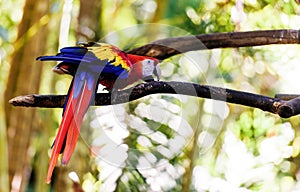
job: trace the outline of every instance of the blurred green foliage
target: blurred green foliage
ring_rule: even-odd
[[[255,109],[181,96],[155,95],[131,103],[113,107],[91,107],[85,125],[93,128],[92,134],[86,133],[83,126],[82,136],[89,146],[81,150],[92,150],[90,170],[81,178],[81,186],[86,191],[113,191],[179,191],[188,189],[192,191],[296,191],[300,189],[299,174],[299,156],[300,150],[299,117],[284,120],[275,115]],[[102,22],[103,30],[106,35],[102,40],[115,44],[127,50],[160,38],[205,33],[290,28],[296,29],[300,28],[299,7],[294,1],[255,0],[233,1],[221,0],[209,1],[205,0],[175,1],[133,0],[111,1],[103,0]],[[162,80],[177,80],[208,84],[269,95],[279,92],[299,93],[299,45],[275,45],[267,46],[199,51],[176,56],[162,62]],[[13,46],[16,36],[17,28],[22,15],[23,1],[16,0],[12,1],[0,1],[1,16],[0,21],[0,89],[5,90],[10,57],[14,50]],[[66,93],[70,78],[53,76],[45,71],[41,93],[52,90],[56,93]],[[70,46],[75,43],[75,33],[76,19],[80,6],[78,1],[73,1],[71,27],[68,37]],[[49,46],[49,52],[55,52],[59,34],[48,34],[53,41]],[[51,11],[62,15],[63,3],[54,1]],[[61,110],[55,109],[55,122],[59,123]],[[53,77],[58,81],[49,89]],[[39,114],[43,117],[43,109]],[[70,172],[73,167],[67,167]],[[49,138],[50,144],[53,138]]]

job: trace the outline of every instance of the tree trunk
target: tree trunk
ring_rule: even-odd
[[[80,8],[78,18],[78,27],[76,33],[76,38],[77,42],[98,41],[101,35],[101,8],[102,0],[90,0],[88,1],[80,0]],[[80,179],[82,179],[84,174],[89,170],[89,155],[90,155],[86,141],[83,141],[82,137],[79,137],[77,143],[75,150],[72,156],[67,168],[63,167],[59,167],[57,170],[57,178],[54,185],[55,191],[58,190],[58,191],[70,184],[70,179],[67,174],[72,171],[76,172]],[[88,132],[89,126],[82,125],[81,134],[84,130],[85,133]],[[77,183],[73,183],[73,185],[78,185]]]
[[[8,157],[7,140],[6,127],[4,115],[4,104],[2,103],[0,103],[0,155],[1,153],[0,160],[0,191],[3,192],[8,192],[9,190],[8,171]],[[3,99],[4,98],[0,97],[1,101],[3,101]]]
[[[38,93],[39,88],[42,65],[36,63],[35,58],[42,53],[45,48],[45,42],[47,31],[43,25],[45,22],[49,8],[49,1],[43,1],[37,2],[33,0],[27,0],[25,4],[22,21],[19,25],[17,39],[14,45],[15,50],[12,57],[7,86],[5,93],[5,102],[16,95],[32,93]],[[37,118],[35,114],[35,109],[29,108],[16,108],[12,107],[6,102],[5,110],[7,126],[8,146],[9,170],[9,179],[11,191],[24,191],[26,185],[28,181],[31,170],[29,163],[31,153],[30,152],[29,145],[32,132],[37,124],[35,123]]]
[[[80,0],[80,10],[78,18],[78,25],[76,37],[78,42],[94,41],[98,41],[101,38],[102,34],[101,17],[101,13],[102,1],[100,0],[89,0],[91,1]]]

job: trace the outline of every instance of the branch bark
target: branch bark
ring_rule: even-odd
[[[288,118],[295,115],[300,114],[299,97],[296,98],[298,102],[286,101],[279,99],[256,94],[229,89],[211,86],[185,82],[172,82],[154,81],[152,82],[139,84],[134,87],[125,90],[108,93],[97,93],[95,100],[95,105],[99,106],[126,103],[153,94],[177,94],[212,99],[256,108],[276,114],[284,118]],[[66,97],[66,95],[26,95],[24,96],[19,96],[14,98],[9,101],[13,106],[37,107],[54,108],[59,107],[63,107]]]
[[[237,32],[223,33],[203,34],[191,36],[187,36],[163,39],[155,41],[143,46],[131,50],[127,53],[142,55],[146,55],[160,59],[165,59],[174,55],[190,51],[210,49],[221,48],[231,48],[251,46],[257,46],[275,44],[300,44],[300,37],[299,30],[291,30],[283,29],[281,30],[267,30],[259,31]]]

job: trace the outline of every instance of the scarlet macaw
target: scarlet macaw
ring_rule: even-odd
[[[54,56],[42,56],[37,58],[37,60],[46,61],[50,60],[61,61],[54,69],[55,72],[72,75],[73,79],[69,89],[63,112],[61,123],[52,147],[53,147],[47,174],[47,183],[51,183],[51,176],[58,159],[59,154],[63,152],[62,159],[62,164],[67,164],[75,148],[83,118],[89,106],[93,101],[99,83],[105,86],[107,90],[111,91],[114,89],[121,89],[139,80],[153,80],[153,73],[159,80],[160,71],[158,65],[158,60],[150,57],[127,54],[113,45],[101,43],[89,42],[90,43],[80,44],[76,46],[62,48],[58,54]]]

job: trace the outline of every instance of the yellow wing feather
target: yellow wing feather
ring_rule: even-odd
[[[96,43],[92,46],[89,46],[87,47],[89,51],[90,51],[98,58],[102,60],[108,60],[112,66],[119,66],[121,65],[126,71],[130,71],[132,63],[131,65],[131,63],[126,56],[126,53],[125,53],[117,47],[114,46],[109,44],[101,43]]]

